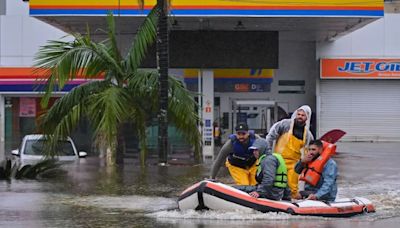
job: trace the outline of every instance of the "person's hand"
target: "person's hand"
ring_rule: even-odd
[[[317,200],[317,196],[314,194],[310,194],[307,198],[307,200]]]
[[[311,153],[306,153],[308,154],[305,154],[301,160],[301,162],[305,164],[310,162],[311,160],[312,162],[313,156]]]
[[[258,192],[254,191],[252,192],[250,192],[249,195],[254,198],[258,198],[260,196]]]
[[[293,196],[293,199],[299,200],[303,198],[302,197],[300,193],[295,193],[297,194]]]
[[[204,178],[204,180],[212,182],[217,182],[217,180],[215,178],[209,177],[208,178]]]

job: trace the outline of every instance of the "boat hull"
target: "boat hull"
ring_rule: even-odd
[[[329,217],[348,217],[356,215],[375,211],[373,204],[367,199],[360,197],[341,199],[329,203],[315,200],[300,200],[295,202],[283,201],[277,201],[259,198],[257,199],[252,197],[248,194],[225,184],[208,181],[201,181],[183,191],[178,200],[178,205],[181,210],[211,210],[234,211],[250,211],[254,210],[262,212],[282,212],[294,215],[305,215]]]

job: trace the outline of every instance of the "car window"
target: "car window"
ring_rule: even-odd
[[[25,145],[24,154],[29,155],[44,155],[44,150],[45,140],[27,140]],[[57,148],[56,154],[60,156],[74,156],[75,154],[73,148],[73,147],[70,141],[59,141]]]
[[[42,150],[43,152],[43,141],[41,140],[27,140],[25,146],[24,150],[24,154],[31,155],[43,155]]]

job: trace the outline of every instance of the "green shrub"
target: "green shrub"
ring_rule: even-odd
[[[21,165],[16,162],[13,163],[11,159],[5,159],[7,160],[3,161],[1,166],[0,167],[0,180],[23,179],[35,179],[40,175],[44,174],[48,171],[58,169],[60,165],[58,162],[52,159],[46,159],[39,162],[33,165],[29,164],[28,164],[21,167],[19,166]]]

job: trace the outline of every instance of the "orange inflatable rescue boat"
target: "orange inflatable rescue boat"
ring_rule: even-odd
[[[277,201],[260,198],[257,199],[250,196],[249,194],[224,184],[206,180],[195,184],[182,192],[178,199],[178,205],[180,210],[199,210],[248,211],[254,210],[262,212],[282,212],[294,215],[304,215],[330,217],[348,217],[365,213],[376,212],[372,202],[365,198],[359,197],[338,199],[334,202],[327,202],[312,200],[300,200],[295,202],[285,201]]]

